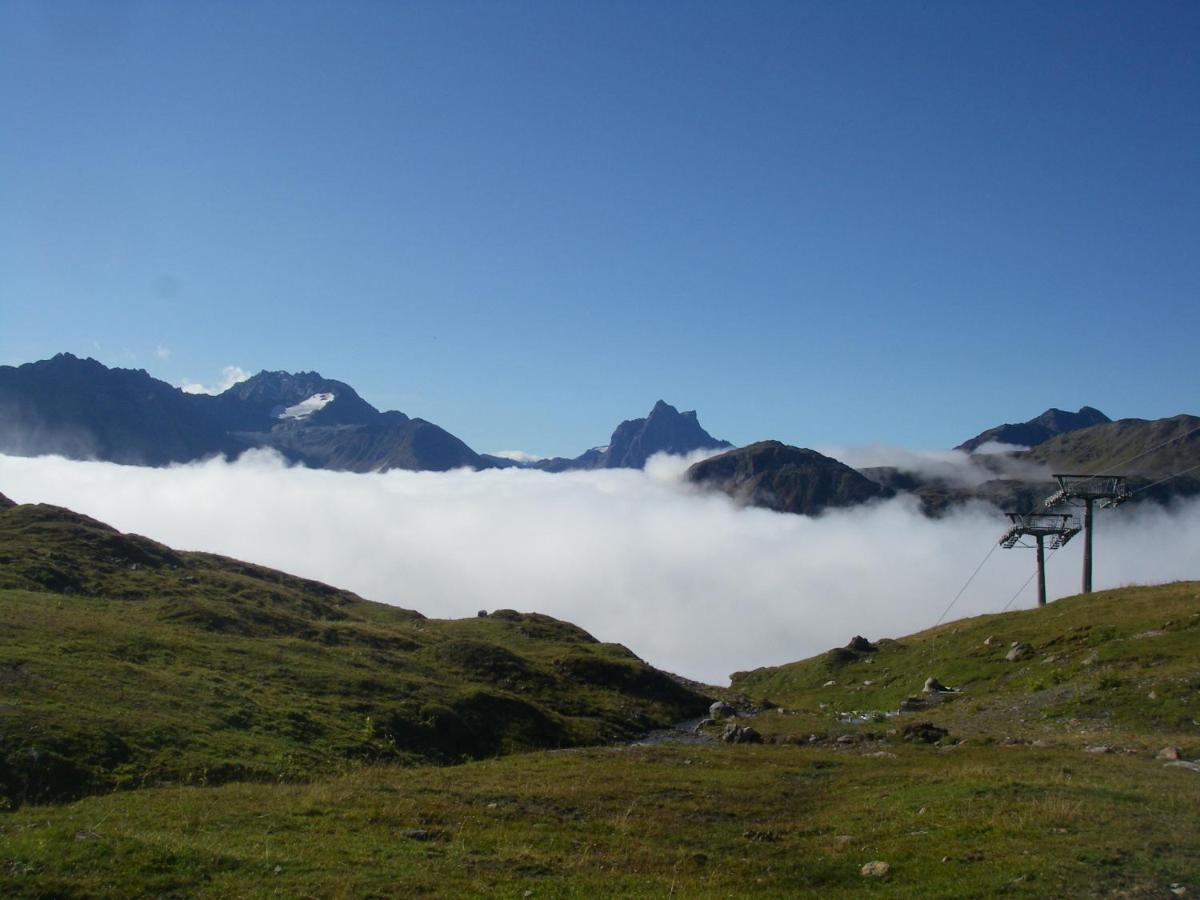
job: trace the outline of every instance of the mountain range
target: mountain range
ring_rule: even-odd
[[[0,367],[0,453],[27,456],[54,454],[77,459],[96,459],[125,464],[159,466],[216,456],[233,457],[250,448],[272,448],[291,461],[318,468],[357,472],[397,469],[437,471],[510,467],[524,464],[472,450],[465,442],[433,423],[395,411],[381,412],[364,400],[350,385],[310,372],[263,371],[217,395],[187,393],[142,371],[107,367],[97,361],[63,353],[50,359],[14,367]],[[655,452],[684,453],[703,448],[728,448],[730,443],[712,437],[699,425],[695,411],[681,413],[661,399],[646,417],[620,423],[607,446],[590,450],[573,459],[542,460],[528,465],[550,472],[596,468],[640,468]]]
[[[925,512],[935,516],[963,503],[981,499],[1003,509],[1032,510],[1053,490],[1052,472],[1122,471],[1139,499],[1159,500],[1200,493],[1200,477],[1191,474],[1200,463],[1200,420],[1188,415],[1152,421],[1133,419],[1115,421],[1088,405],[1075,412],[1052,408],[1027,422],[995,426],[958,445],[964,459],[954,472],[895,466],[854,469],[812,450],[764,440],[738,449],[706,432],[694,411],[681,411],[660,399],[645,417],[620,422],[606,446],[592,448],[577,456],[525,462],[479,453],[437,424],[396,411],[378,411],[349,385],[312,372],[263,371],[217,395],[187,393],[140,370],[113,368],[65,353],[44,361],[0,368],[0,453],[25,456],[50,454],[136,465],[160,466],[219,456],[231,458],[251,448],[268,448],[309,467],[355,472],[528,467],[550,473],[593,469],[642,468],[654,453],[685,454],[700,450],[726,451],[693,466],[686,476],[695,485],[722,491],[743,503],[804,515],[908,492],[918,497]]]

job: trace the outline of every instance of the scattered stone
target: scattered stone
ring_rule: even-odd
[[[990,636],[984,640],[983,643],[986,646],[991,646],[995,644],[998,640],[994,636]]]
[[[1175,747],[1164,747],[1156,753],[1155,758],[1159,760],[1172,761],[1176,761],[1181,759],[1181,753],[1179,748]]]
[[[1081,661],[1082,665],[1089,666],[1094,665],[1099,659],[1099,655],[1098,651],[1092,651]]]
[[[830,687],[836,685],[836,681],[831,679],[824,683],[821,687]]]
[[[1181,883],[1172,883],[1169,889],[1172,894],[1176,896],[1186,896],[1187,892],[1187,886]]]
[[[759,744],[763,742],[762,736],[753,728],[749,726],[742,726],[731,723],[726,725],[721,737],[722,741],[729,743],[754,743]]]
[[[724,701],[719,700],[710,705],[709,714],[712,719],[731,718],[738,716],[735,708]]]
[[[903,738],[907,741],[917,741],[925,743],[934,743],[948,736],[948,731],[928,721],[907,724],[903,730]]]
[[[1050,742],[1043,739],[1037,739],[1032,742],[1032,746],[1039,749],[1044,749],[1048,748],[1052,746]]]
[[[876,652],[879,648],[864,637],[860,635],[856,635],[851,639],[846,648],[852,651],[859,652]]]
[[[945,686],[935,677],[929,677],[926,681],[923,688],[923,693],[927,694],[940,693],[950,690]]]
[[[479,610],[476,617],[483,618],[489,617],[487,610]]]
[[[834,842],[837,846],[844,847],[850,845],[855,841],[855,837],[853,835],[842,834],[834,836]]]
[[[1200,773],[1200,763],[1181,760],[1174,761],[1168,762],[1165,765],[1169,767],[1176,767],[1186,769],[1195,772]]]
[[[704,718],[699,721],[693,729],[693,733],[699,734],[706,728],[716,725],[717,723],[713,718]]]
[[[871,686],[875,685],[876,682],[873,680],[866,680],[864,681],[863,682],[863,686]]]
[[[101,836],[98,832],[87,830],[85,831],[78,831],[74,833],[74,841],[81,841],[100,838]]]
[[[1152,701],[1158,700],[1159,696],[1156,691],[1153,690],[1148,693],[1147,698]]]
[[[1032,648],[1027,644],[1019,642],[1014,642],[1005,657],[1008,662],[1015,662],[1025,659],[1032,654]]]
[[[866,754],[866,756],[874,758],[879,758],[894,759],[898,758],[896,754],[888,751],[882,750]]]
[[[1099,754],[1106,754],[1114,752],[1114,748],[1106,745],[1092,745],[1084,748],[1086,753]]]
[[[863,865],[860,871],[861,875],[865,877],[883,877],[889,874],[891,867],[889,863],[876,860],[867,863]]]
[[[862,740],[858,734],[846,733],[837,737],[835,743],[845,745],[858,743]]]

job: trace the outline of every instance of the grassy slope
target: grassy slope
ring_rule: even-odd
[[[1135,489],[1190,469],[1200,462],[1200,418],[1187,414],[1156,420],[1124,419],[1062,434],[1018,456],[1047,466],[1053,471],[1071,474],[1111,473],[1131,475],[1130,488]],[[1152,495],[1161,501],[1175,494],[1188,496],[1200,493],[1200,475],[1193,471],[1170,481],[1165,488]]]
[[[341,678],[395,679],[396,695],[445,704],[478,689],[518,699],[589,733],[582,702],[612,726],[643,700],[596,685],[589,661],[636,667],[619,648],[592,644],[569,625],[531,616],[436,623],[273,573],[231,571],[229,562],[181,553],[146,589],[119,600],[16,590],[0,591],[5,616],[1,724],[7,741],[13,724],[117,734],[137,749],[152,720],[187,732],[159,748],[161,772],[179,768],[178,755],[209,754],[261,764],[271,747],[328,749],[298,773],[339,770],[301,783],[170,784],[0,812],[0,894],[7,896],[502,896],[693,895],[1102,896],[1173,897],[1172,885],[1200,892],[1200,773],[1164,765],[1152,752],[1171,744],[1193,759],[1200,751],[1200,583],[1183,583],[1064,599],[1042,609],[967,620],[892,642],[869,654],[831,655],[738,676],[734,686],[755,700],[776,703],[752,719],[769,744],[589,748],[511,755],[451,767],[337,764],[345,746],[389,746],[349,703],[371,703],[378,694]],[[61,578],[83,533],[55,549],[44,535],[24,538],[37,552],[14,559],[12,534],[0,533],[3,578]],[[883,717],[933,673],[963,694],[926,712]],[[149,575],[125,561],[78,571],[110,591]],[[313,633],[277,633],[293,589],[327,612],[299,617]],[[921,718],[950,729],[940,746],[906,742],[896,730]],[[176,614],[181,597],[211,611],[255,613],[235,627]],[[279,703],[329,730],[297,738],[277,719]],[[876,858],[893,866],[886,879],[864,879],[859,867]],[[1035,652],[1020,663],[1002,659],[1014,639],[1029,643]],[[250,720],[222,724],[221,715],[249,707]],[[563,679],[541,689],[523,671]],[[271,763],[263,773],[276,778],[297,771]],[[869,713],[862,725],[840,721],[854,710]],[[1101,742],[1118,751],[1096,755],[1083,749]],[[463,673],[482,658],[488,677]],[[326,627],[340,632],[335,644],[320,638]],[[403,650],[380,638],[417,644]]]
[[[787,705],[758,714],[753,723],[776,740],[763,745],[616,747],[524,754],[448,768],[372,766],[308,784],[147,788],[51,807],[26,807],[0,817],[0,875],[12,896],[117,896],[139,893],[209,896],[662,896],[801,895],[1174,897],[1172,886],[1200,891],[1200,774],[1156,761],[1150,752],[1167,743],[1199,754],[1200,583],[1185,583],[1065,599],[1044,609],[968,620],[900,640],[831,669],[828,656],[740,676],[736,686]],[[964,688],[962,696],[927,712],[856,726],[838,720],[849,709],[889,708],[926,678],[934,636],[937,675]],[[911,743],[885,733],[917,718],[934,720],[952,733],[941,745]],[[1002,662],[1008,641],[1021,639],[1037,650],[1027,662]],[[807,742],[812,732],[880,737],[856,743]],[[863,878],[859,868],[874,859],[893,866],[884,879]],[[1121,752],[1094,754],[1083,749],[1103,739]]]
[[[855,712],[868,714],[896,709],[906,696],[919,694],[926,678],[933,675],[946,685],[963,688],[961,695],[937,707],[930,716],[960,735],[1000,740],[1006,737],[1078,742],[1091,736],[1147,749],[1172,741],[1189,743],[1200,756],[1200,583],[1184,582],[1150,588],[1128,588],[1066,598],[1043,608],[961,620],[896,641],[881,641],[879,652],[854,654],[831,653],[793,664],[735,674],[732,687],[788,708],[784,718],[821,732],[836,727],[839,717]],[[1031,646],[1030,658],[1016,663],[1004,659],[1014,640]]]
[[[440,622],[281,573],[210,555],[181,553],[61,509],[39,506],[0,507],[0,798],[8,804],[68,797],[87,791],[168,781],[209,784],[235,779],[296,779],[334,772],[363,760],[455,761],[517,750],[587,744],[626,737],[702,710],[708,703],[615,645],[600,644],[576,626],[535,614],[498,611],[485,618]]]

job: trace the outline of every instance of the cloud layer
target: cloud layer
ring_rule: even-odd
[[[180,386],[183,393],[219,395],[233,386],[250,378],[252,375],[234,364],[223,367],[220,381],[216,385],[206,386],[186,378]]]
[[[699,679],[723,684],[731,671],[792,661],[844,643],[853,635],[898,636],[932,625],[1002,532],[1006,522],[992,509],[977,505],[940,520],[927,520],[905,499],[807,518],[739,507],[721,495],[698,494],[680,482],[681,461],[657,457],[646,471],[612,470],[551,475],[536,471],[351,474],[288,467],[273,453],[251,452],[235,463],[216,461],[159,469],[45,458],[0,457],[0,491],[20,502],[52,502],[178,547],[216,552],[266,564],[438,617],[460,617],[504,607],[544,612],[577,623],[602,640],[624,643],[653,664]],[[1200,501],[1168,510],[1125,508],[1097,516],[1096,587],[1200,577]],[[1032,552],[996,550],[949,618],[1001,610],[1034,569]],[[1048,567],[1051,597],[1078,591],[1081,540],[1054,555]],[[1034,604],[1031,585],[1014,606]]]

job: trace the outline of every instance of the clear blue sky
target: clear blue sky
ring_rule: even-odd
[[[1116,417],[1199,413],[1196,352],[1200,327],[1200,3],[786,3],[11,2],[0,4],[0,363],[24,363],[64,350],[142,369],[173,383],[219,380],[220,368],[315,370],[351,383],[372,403],[434,420],[479,449],[575,455],[660,398],[698,411],[709,431],[738,443],[770,437],[804,445],[881,442],[917,447],[949,446],[990,425],[1088,402]]]

